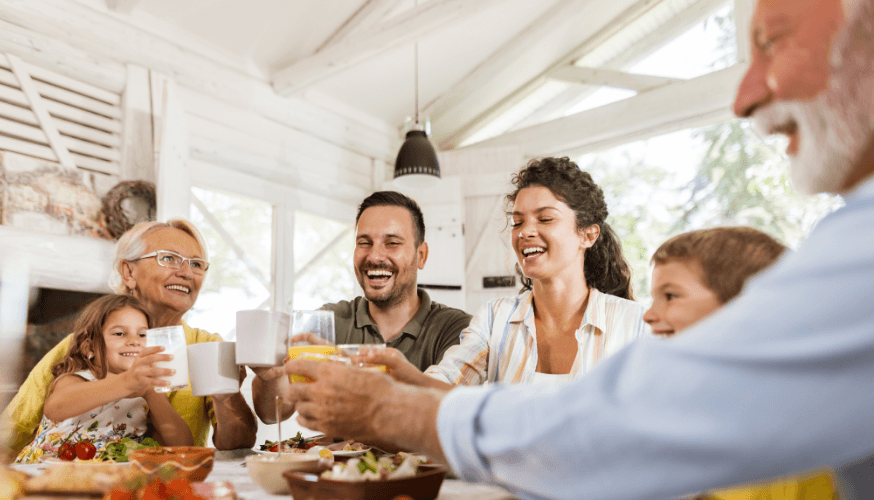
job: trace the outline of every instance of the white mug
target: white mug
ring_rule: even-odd
[[[188,354],[190,385],[193,395],[199,397],[220,394],[230,394],[240,392],[239,372],[235,354],[236,342],[204,342],[188,346]]]
[[[236,364],[258,367],[271,367],[281,365],[286,357],[286,346],[289,332],[290,316],[286,313],[277,311],[255,310],[246,310],[236,312]]]

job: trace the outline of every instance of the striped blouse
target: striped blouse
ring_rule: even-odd
[[[439,380],[456,385],[476,385],[501,381],[512,383],[532,383],[538,359],[532,291],[526,291],[514,297],[495,299],[484,305],[473,318],[469,327],[462,331],[460,345],[449,348],[439,364],[429,367],[425,373]],[[575,378],[589,371],[601,360],[611,355],[639,337],[653,335],[642,319],[645,308],[639,304],[589,288],[588,304],[579,329],[575,333],[579,348],[569,375]]]

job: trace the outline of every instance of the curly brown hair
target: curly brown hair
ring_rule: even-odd
[[[584,262],[584,275],[588,286],[595,288],[604,293],[634,301],[631,279],[631,269],[622,252],[622,246],[616,234],[606,221],[608,211],[603,192],[588,173],[581,170],[578,165],[566,157],[557,158],[548,157],[532,160],[511,179],[516,189],[505,197],[507,202],[512,207],[521,189],[533,186],[542,186],[550,190],[554,196],[569,206],[576,214],[577,229],[581,230],[592,225],[599,225],[600,235],[592,247],[586,251]],[[516,268],[521,277],[523,290],[531,289],[531,280],[522,274],[521,268],[517,263]]]
[[[113,294],[100,297],[86,307],[76,322],[73,335],[67,355],[57,364],[53,366],[52,373],[56,380],[63,375],[85,370],[90,370],[98,380],[107,376],[106,353],[106,347],[103,335],[103,329],[108,316],[113,312],[127,307],[140,311],[146,318],[149,329],[153,326],[152,320],[143,304],[137,299],[131,296]],[[89,357],[89,351],[94,357]],[[49,392],[53,389],[53,382]]]

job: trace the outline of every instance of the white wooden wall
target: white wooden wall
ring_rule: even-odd
[[[175,130],[187,130],[185,141],[173,140],[174,149],[183,143],[188,151],[174,152],[174,165],[187,170],[172,177],[178,182],[215,184],[209,172],[233,171],[305,194],[292,201],[297,208],[325,216],[343,217],[381,182],[385,160],[393,158],[400,143],[395,129],[325,99],[289,98],[277,95],[267,81],[246,71],[238,61],[226,60],[208,48],[179,43],[129,23],[124,17],[97,10],[76,1],[29,0],[25,2],[0,2],[0,52],[8,53],[33,66],[48,69],[81,82],[121,94],[124,128],[121,134],[120,177],[158,180],[156,161],[161,155],[163,121],[159,81],[170,82],[184,122]],[[173,192],[185,191],[189,186],[174,186]],[[163,215],[171,215],[184,209],[176,207]],[[258,196],[258,192],[241,192],[248,196]],[[189,174],[196,163],[196,175]]]
[[[461,177],[465,221],[464,228],[465,283],[466,299],[465,309],[473,315],[482,304],[493,298],[515,295],[519,287],[484,289],[482,277],[489,276],[514,275],[515,256],[508,242],[508,230],[506,223],[504,198],[511,188],[510,182],[512,174],[525,165],[521,150],[515,146],[494,148],[471,148],[440,153],[439,158],[443,175]]]

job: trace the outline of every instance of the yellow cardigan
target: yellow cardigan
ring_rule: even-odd
[[[31,372],[15,396],[0,416],[0,444],[10,456],[14,456],[32,440],[43,415],[43,408],[49,386],[53,380],[52,367],[67,354],[72,334],[60,342],[40,360]],[[189,388],[167,394],[170,402],[190,428],[196,446],[206,446],[210,426],[216,423],[211,399],[207,397],[194,397]],[[187,345],[224,340],[219,335],[192,328],[183,322]]]

